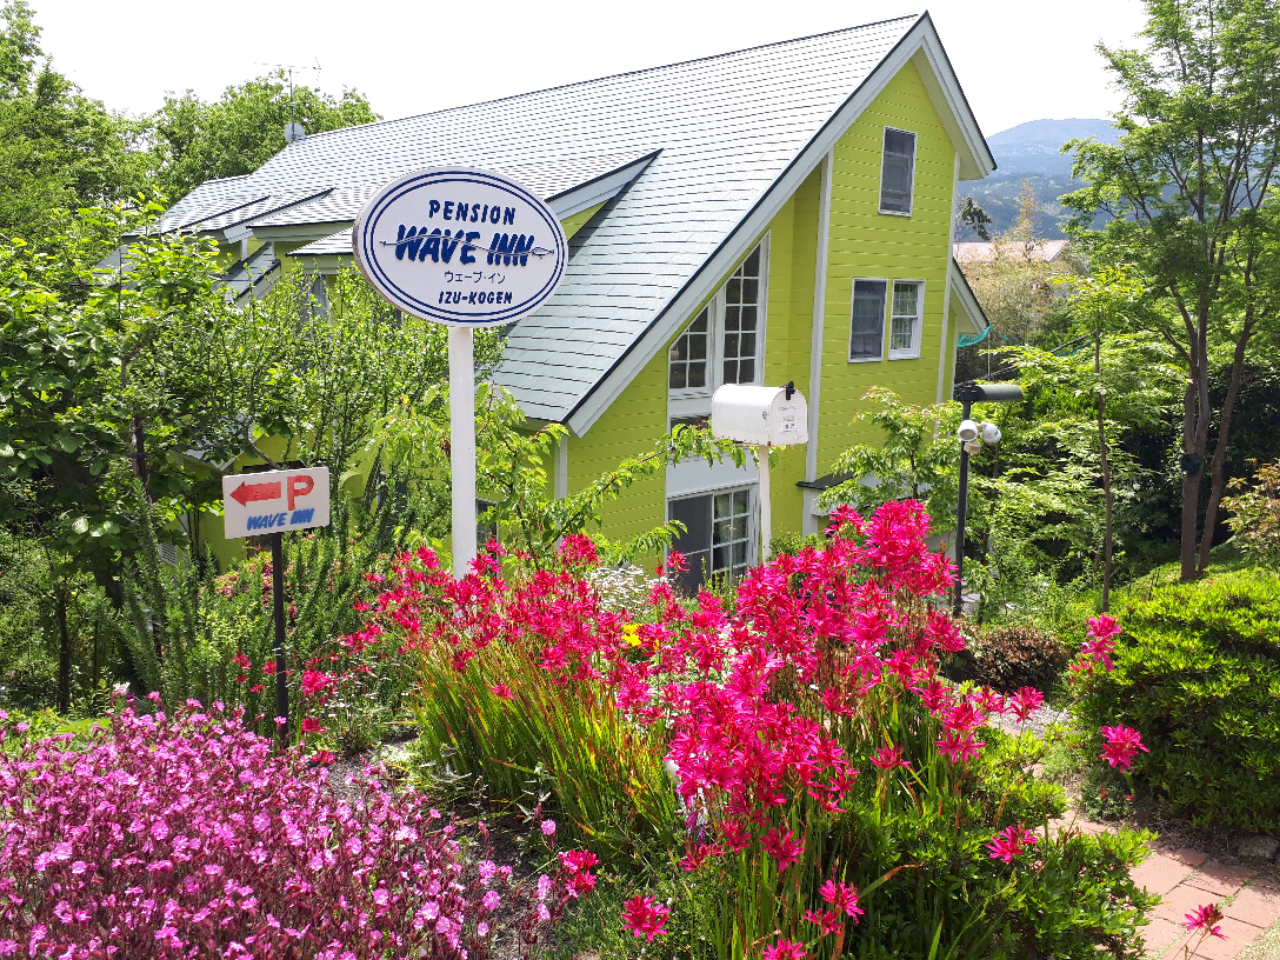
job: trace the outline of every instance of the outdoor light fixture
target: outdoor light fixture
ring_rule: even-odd
[[[963,596],[963,574],[965,531],[967,516],[969,457],[981,451],[983,443],[996,444],[1001,440],[1001,432],[995,424],[974,422],[970,417],[972,406],[975,402],[994,403],[1018,402],[1024,398],[1020,386],[1011,383],[983,384],[964,382],[954,385],[953,398],[963,403],[962,422],[956,434],[961,443],[959,493],[957,512],[956,550],[957,580],[953,612],[959,617],[962,610]]]

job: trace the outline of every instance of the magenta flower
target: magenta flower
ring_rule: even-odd
[[[967,761],[975,757],[986,744],[980,741],[974,741],[972,731],[946,730],[943,735],[943,739],[935,742],[941,754],[948,757],[954,763]]]
[[[541,832],[546,837],[550,837],[554,835],[556,831],[556,824],[554,820],[548,819],[541,822]]]
[[[670,913],[669,908],[650,897],[637,896],[625,902],[622,917],[623,925],[637,937],[645,936],[647,942],[652,942],[657,936],[666,935],[665,923]]]
[[[869,758],[872,764],[881,769],[893,769],[898,768],[911,769],[911,763],[903,758],[903,752],[901,747],[886,743],[874,754]]]
[[[508,685],[501,683],[497,683],[489,686],[491,693],[498,698],[506,700],[511,700],[515,699],[515,694]]]
[[[1128,771],[1138,751],[1150,752],[1141,741],[1141,735],[1137,730],[1122,726],[1102,727],[1100,731],[1107,742],[1100,757],[1107,760],[1113,768],[1118,766]]]
[[[1024,829],[1020,826],[1016,827],[1011,826],[993,837],[987,847],[991,852],[990,859],[999,859],[1008,865],[1015,857],[1020,855],[1037,842],[1036,836],[1030,831]]]
[[[778,864],[779,874],[784,873],[789,866],[797,861],[804,849],[803,844],[796,839],[792,831],[775,827],[761,838],[761,845]]]
[[[1025,686],[1015,691],[1009,702],[1015,715],[1020,722],[1024,722],[1045,703],[1045,698],[1041,692],[1030,686]]]
[[[1224,940],[1228,938],[1221,931],[1219,923],[1225,917],[1218,903],[1199,906],[1194,913],[1185,914],[1185,925],[1188,931],[1193,932],[1197,930],[1204,931],[1204,936],[1213,936]]]
[[[839,911],[834,909],[823,911],[807,910],[802,919],[819,926],[819,936],[825,936],[839,931],[842,926],[842,922]]]
[[[777,944],[765,948],[762,954],[762,960],[801,960],[808,955],[801,943],[785,939],[780,939]]]
[[[843,911],[849,916],[854,917],[857,923],[856,916],[865,913],[858,905],[858,892],[856,887],[840,882],[829,880],[819,889],[819,894],[824,901]]]

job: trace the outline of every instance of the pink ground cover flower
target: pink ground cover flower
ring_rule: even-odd
[[[241,712],[208,711],[191,701],[174,714],[137,715],[131,708],[115,714],[78,749],[70,749],[70,734],[37,741],[0,730],[0,845],[0,955],[11,941],[29,956],[186,958],[307,956],[323,960],[359,960],[384,956],[486,957],[488,945],[477,924],[498,897],[513,905],[518,923],[540,930],[528,891],[511,881],[509,868],[488,871],[488,883],[468,878],[452,825],[434,818],[413,792],[389,793],[372,777],[358,784],[356,800],[337,801],[322,767],[313,767],[299,750],[277,755],[270,741],[245,729]],[[549,890],[557,919],[570,895],[561,869]]]
[[[1011,826],[994,836],[987,847],[991,852],[989,856],[993,859],[999,859],[1007,864],[1037,842],[1036,836],[1032,832],[1019,827]]]
[[[1106,759],[1113,768],[1118,766],[1128,771],[1139,750],[1150,752],[1141,741],[1141,735],[1137,730],[1122,726],[1102,727],[1100,731],[1106,741],[1101,758]]]
[[[904,759],[902,747],[885,743],[870,759],[872,764],[881,769],[894,769],[898,768],[911,769],[910,761]]]
[[[669,908],[651,897],[637,896],[625,902],[622,919],[625,928],[632,932],[635,937],[645,936],[647,942],[651,942],[658,936],[666,935],[665,923],[670,913]]]

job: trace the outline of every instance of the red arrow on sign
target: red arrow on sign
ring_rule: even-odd
[[[253,501],[273,500],[281,498],[281,482],[253,483],[243,483],[230,494],[231,498],[235,500],[244,506]]]

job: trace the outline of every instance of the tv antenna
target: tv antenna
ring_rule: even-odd
[[[288,144],[292,144],[305,138],[306,132],[302,124],[296,122],[296,111],[294,95],[294,71],[313,71],[317,79],[321,71],[321,66],[317,58],[313,66],[283,64],[277,63],[255,62],[255,65],[262,65],[275,68],[285,73],[288,79],[290,103],[290,122],[285,126],[284,137]]]

